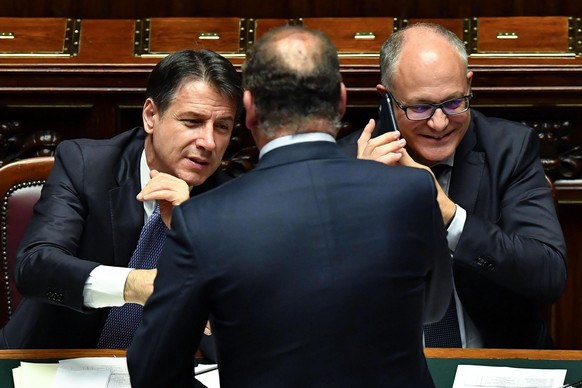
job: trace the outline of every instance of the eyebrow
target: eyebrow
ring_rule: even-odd
[[[431,104],[440,104],[446,101],[454,100],[455,99],[459,99],[466,96],[465,94],[462,94],[458,95],[452,95],[445,98],[441,100],[436,102],[432,101],[429,102],[428,100],[420,99],[416,102],[407,103],[403,103],[404,106],[420,105]]]
[[[216,121],[228,121],[233,122],[235,121],[234,116],[228,115],[229,116],[218,117]]]
[[[179,119],[201,119],[206,120],[208,119],[208,115],[192,111],[185,111],[187,112],[183,112],[176,114],[176,118]],[[233,121],[234,123],[234,116],[228,114],[223,116],[219,116],[216,120],[217,121]]]

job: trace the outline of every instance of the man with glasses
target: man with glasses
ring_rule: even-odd
[[[540,305],[554,302],[564,289],[567,275],[565,245],[560,225],[556,216],[551,189],[547,183],[539,157],[539,145],[535,132],[521,124],[486,116],[470,108],[472,71],[468,70],[467,54],[463,42],[454,34],[439,25],[420,23],[395,32],[384,43],[380,55],[382,79],[377,89],[386,103],[376,129],[374,119],[370,121],[355,143],[358,133],[341,140],[345,147],[360,158],[377,160],[388,165],[402,165],[430,169],[434,172],[439,204],[447,232],[454,273],[455,291],[451,297],[450,322],[442,327],[425,327],[425,346],[450,347],[541,348],[553,347],[540,311]],[[385,119],[388,106],[394,110],[396,132]]]

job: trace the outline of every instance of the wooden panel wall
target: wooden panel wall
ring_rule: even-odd
[[[500,0],[474,0],[470,1],[452,0],[436,2],[432,0],[358,0],[298,0],[288,1],[252,0],[243,2],[228,0],[203,1],[199,0],[170,0],[164,1],[150,0],[3,0],[0,3],[0,16],[33,17],[117,18],[131,18],[183,16],[199,16],[216,17],[223,16],[269,18],[386,16],[405,18],[458,18],[478,16],[545,16],[552,15],[561,16],[582,15],[580,0],[518,0],[514,1]]]

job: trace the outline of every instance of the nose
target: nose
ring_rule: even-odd
[[[443,112],[441,108],[437,108],[434,113],[432,117],[429,119],[427,123],[431,129],[438,131],[440,131],[444,130],[447,126],[449,122],[448,116]]]
[[[195,141],[196,147],[211,151],[215,148],[214,133],[213,122],[206,122],[203,126],[199,128],[199,133],[197,134],[196,143]]]

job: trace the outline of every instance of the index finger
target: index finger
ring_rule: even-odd
[[[370,119],[368,123],[364,128],[363,132],[362,133],[358,139],[358,142],[362,141],[363,142],[367,142],[370,140],[375,127],[375,121],[374,119]]]

